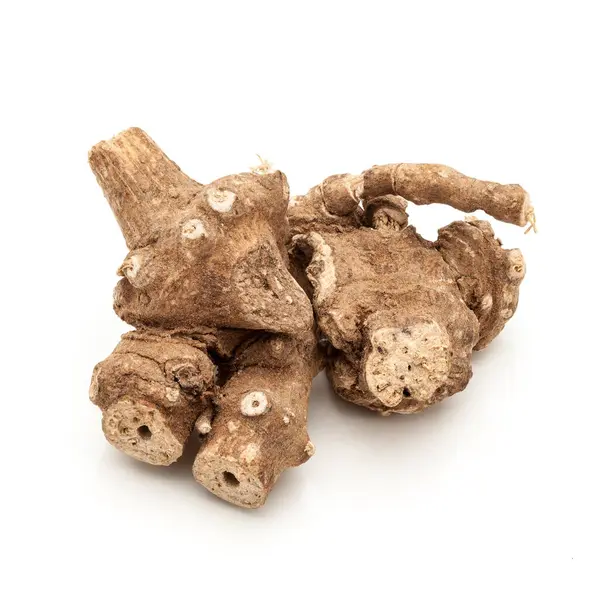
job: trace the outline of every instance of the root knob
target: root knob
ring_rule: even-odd
[[[240,407],[243,415],[250,417],[258,416],[264,414],[268,409],[268,401],[265,393],[261,391],[254,391],[249,393],[242,398]]]
[[[190,239],[197,239],[206,235],[206,231],[203,222],[199,219],[189,219],[182,227],[181,234],[183,238]]]

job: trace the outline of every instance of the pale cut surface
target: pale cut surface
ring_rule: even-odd
[[[430,404],[437,390],[444,383],[449,371],[449,351],[450,341],[446,332],[441,329],[437,323],[428,321],[400,328],[387,327],[377,330],[370,336],[372,348],[365,362],[365,377],[368,388],[385,407],[395,408],[396,412],[413,413]]]
[[[265,503],[269,490],[262,483],[259,478],[237,460],[224,458],[218,455],[212,456],[203,455],[202,459],[195,462],[193,472],[197,481],[215,495],[231,503],[244,508],[258,508]],[[253,449],[249,450],[252,454]]]
[[[216,410],[211,429],[194,462],[193,471],[196,480],[217,496],[239,506],[256,509],[265,502],[271,489],[284,470],[302,464],[315,452],[307,432],[308,401],[312,380],[322,367],[314,333],[309,331],[305,336],[270,335],[259,338],[238,351],[234,359],[233,374],[221,387],[215,400]]]
[[[214,366],[207,355],[205,345],[189,338],[171,336],[161,333],[145,331],[127,333],[110,356],[95,367],[90,388],[90,399],[103,410],[102,427],[107,440],[121,451],[138,460],[156,465],[167,465],[177,460],[183,452],[184,445],[199,415],[207,412],[214,385]]]
[[[422,238],[408,222],[408,200],[418,204],[444,203],[467,212],[481,209],[498,219],[521,226],[535,227],[535,217],[528,195],[520,185],[505,185],[474,179],[444,165],[403,163],[372,167],[359,176],[341,175],[330,177],[290,203],[288,212],[292,234],[291,253],[298,279],[311,298],[320,332],[327,346],[327,373],[336,392],[346,400],[385,414],[418,412],[464,389],[472,375],[471,358],[473,350],[484,348],[501,330],[516,310],[519,286],[526,270],[519,250],[503,250],[487,222],[470,219],[469,223],[455,222],[440,230],[436,244]]]
[[[123,399],[115,403],[103,414],[102,427],[107,440],[118,449],[134,458],[150,464],[166,466],[176,461],[181,455],[183,451],[183,444],[173,434],[167,425],[163,416],[157,407],[145,402],[134,402],[128,399]]]
[[[167,465],[177,460],[193,430],[204,439],[193,469],[197,479],[217,495],[240,506],[261,506],[282,471],[305,461],[314,452],[305,429],[310,382],[319,369],[312,308],[309,299],[290,272],[286,245],[289,235],[287,217],[289,190],[285,175],[264,165],[250,172],[226,176],[204,186],[184,174],[142,129],[132,128],[92,147],[88,161],[118,222],[130,251],[117,271],[121,278],[113,294],[116,314],[139,330],[126,335],[111,355],[95,367],[89,398],[103,410],[103,430],[109,442],[133,458],[155,465]]]

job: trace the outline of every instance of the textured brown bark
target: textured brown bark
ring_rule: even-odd
[[[89,163],[115,215],[129,248],[136,249],[152,243],[161,235],[163,226],[170,221],[173,212],[184,209],[194,197],[202,191],[203,186],[186,176],[173,161],[168,158],[145,132],[138,128],[130,128],[110,140],[100,142],[92,148],[89,154]]]
[[[219,497],[239,506],[253,508],[261,506],[281,473],[287,468],[301,465],[315,452],[306,430],[308,400],[312,379],[321,368],[314,335],[309,333],[303,336],[269,335],[258,339],[240,350],[231,366],[232,376],[220,390],[215,407],[216,414],[210,432],[195,461],[193,470],[196,480]]]

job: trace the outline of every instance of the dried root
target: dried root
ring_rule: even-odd
[[[372,198],[388,194],[398,195],[415,204],[443,203],[467,213],[480,209],[498,220],[524,227],[532,220],[533,210],[527,193],[520,185],[512,184],[506,185],[474,179],[444,165],[424,164],[397,164],[374,167],[363,173],[363,198]]]
[[[313,188],[304,196],[296,197],[291,208],[294,228],[308,229],[311,222],[319,229],[333,225],[340,226],[354,224],[361,214],[359,202],[369,202],[385,196],[397,196],[418,205],[437,203],[446,204],[467,213],[480,209],[498,220],[521,226],[536,227],[535,214],[527,193],[520,185],[512,184],[506,185],[474,179],[443,165],[403,163],[372,167],[358,176],[345,174],[329,177],[320,185]]]
[[[302,338],[276,335],[258,340],[235,356],[231,377],[221,389],[216,402],[216,416],[207,440],[198,453],[193,469],[195,478],[217,496],[243,507],[257,507],[262,505],[275,482],[284,469],[302,464],[315,452],[306,430],[308,400],[312,379],[320,368],[316,347],[316,338],[310,333]]]
[[[191,339],[149,334],[130,333],[125,335],[111,355],[95,367],[90,390],[90,399],[103,410],[102,428],[108,441],[120,450],[137,459],[156,465],[169,465],[182,455],[184,445],[200,412],[210,406],[214,388],[214,367],[207,355],[205,347]]]
[[[114,306],[119,317],[140,329],[125,336],[112,354],[95,368],[90,397],[103,410],[103,430],[110,443],[132,457],[159,466],[176,461],[193,429],[206,441],[193,469],[198,480],[217,494],[243,506],[260,506],[282,470],[305,461],[310,447],[306,430],[307,398],[316,363],[312,308],[306,295],[289,272],[285,242],[288,237],[286,213],[290,192],[284,175],[263,161],[253,172],[225,177],[204,186],[184,175],[145,133],[135,127],[91,149],[89,162],[120,225],[130,251],[117,272],[122,278],[115,289]],[[242,482],[235,493],[216,490],[213,482],[223,475],[219,461],[224,461]],[[262,356],[267,348],[282,353],[275,365]],[[251,406],[241,407],[239,394],[243,392]],[[237,435],[230,428],[234,418],[241,424]],[[274,333],[271,341],[258,343],[269,333]],[[257,412],[268,402],[264,417]]]
[[[344,231],[301,234],[294,238],[294,254],[299,262],[306,265],[306,272],[313,287],[313,301],[320,330],[332,346],[328,363],[328,374],[337,393],[355,403],[384,412],[413,413],[465,388],[471,374],[470,356],[478,334],[478,320],[465,304],[450,268],[432,245],[418,236],[413,227],[375,229],[363,227]]]
[[[103,411],[103,431],[111,444],[134,458],[160,466],[176,461],[193,431],[203,440],[192,469],[197,481],[218,496],[241,507],[261,507],[283,470],[304,463],[315,452],[306,430],[308,401],[312,379],[324,365],[334,388],[344,399],[383,413],[415,413],[465,388],[471,376],[471,353],[488,345],[514,314],[525,267],[519,250],[503,250],[489,223],[472,218],[443,227],[435,244],[424,239],[408,224],[407,205],[441,202],[469,213],[480,208],[497,219],[536,230],[535,215],[526,192],[519,185],[503,185],[473,179],[445,166],[405,164],[376,166],[358,175],[335,175],[290,202],[286,177],[264,160],[249,173],[227,176],[205,186],[189,178],[140,129],[130,129],[92,148],[89,162],[121,227],[130,251],[117,272],[122,278],[115,289],[114,306],[118,315],[139,330],[126,334],[112,354],[95,368],[89,396]]]
[[[138,129],[129,129],[109,141],[96,145],[89,154],[90,164],[120,225],[130,251],[118,272],[123,277],[115,289],[114,304],[117,314],[125,321],[137,327],[149,327],[194,332],[201,324],[219,328],[238,328],[290,333],[303,332],[311,328],[312,320],[311,307],[301,289],[288,272],[284,244],[287,234],[286,213],[289,191],[285,176],[279,171],[260,174],[248,173],[228,176],[203,186],[184,175],[145,133]]]
[[[446,263],[451,267],[465,302],[478,318],[480,327],[478,340],[474,350],[483,349],[500,333],[517,308],[520,284],[525,275],[525,262],[519,249],[504,250],[495,236],[491,226],[487,221],[471,220],[467,222],[454,222],[440,230],[436,246]]]
[[[360,176],[343,175],[331,177],[295,201],[288,211],[293,238],[292,253],[295,269],[306,274],[305,288],[311,297],[320,330],[330,344],[326,371],[337,393],[349,401],[382,412],[413,413],[423,409],[465,388],[471,376],[471,351],[483,348],[499,333],[516,309],[519,285],[524,275],[524,262],[519,250],[503,250],[486,221],[456,222],[442,229],[436,244],[423,240],[408,223],[407,200],[419,204],[440,202],[468,212],[481,209],[503,221],[523,226],[535,219],[527,193],[518,185],[503,185],[472,179],[442,165],[413,165],[401,164],[370,168]]]

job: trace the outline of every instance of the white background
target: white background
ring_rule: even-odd
[[[6,598],[399,598],[598,598],[600,415],[597,228],[599,214],[598,21],[593,2],[283,2],[3,2],[0,11],[0,114],[2,366],[1,597]],[[520,246],[529,265],[517,314],[492,346],[474,357],[474,376],[466,391],[418,416],[383,418],[334,398],[322,374],[315,382],[308,425],[318,453],[305,465],[283,475],[263,509],[244,512],[213,497],[191,478],[194,447],[172,468],[152,468],[121,455],[103,440],[99,410],[86,399],[92,366],[107,356],[127,328],[111,311],[114,274],[126,251],[120,232],[86,162],[91,145],[135,124],[145,129],[188,174],[203,182],[255,165],[257,152],[285,172],[296,195],[333,173],[354,172],[386,162],[442,162],[476,177],[521,184],[532,194],[541,233],[526,236],[515,226],[493,224],[507,247]],[[412,209],[411,220],[431,239],[438,227],[463,216],[444,206]]]

